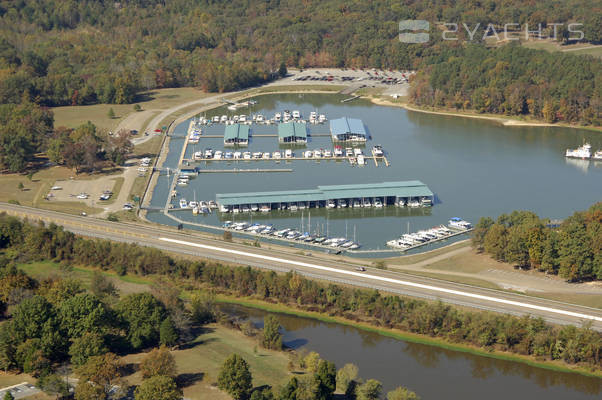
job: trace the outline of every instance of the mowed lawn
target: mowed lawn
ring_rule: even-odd
[[[101,104],[82,106],[72,106],[56,107],[52,108],[55,118],[54,127],[62,126],[73,128],[89,121],[101,128],[109,130],[115,129],[121,121],[129,115],[136,112],[134,109],[134,104],[139,104],[143,110],[163,110],[184,103],[205,97],[211,95],[211,93],[206,93],[195,88],[186,87],[180,88],[158,89],[142,93],[138,96],[140,101],[130,104]],[[112,119],[107,116],[111,107],[116,115]]]
[[[236,330],[224,327],[217,324],[208,324],[203,331],[192,343],[185,345],[185,349],[171,351],[176,361],[179,380],[188,382],[183,385],[184,397],[190,399],[231,399],[228,395],[217,389],[216,384],[220,368],[227,357],[234,353],[243,357],[249,365],[253,380],[254,387],[268,385],[277,388],[285,385],[292,375],[287,368],[289,358],[286,352],[271,351],[259,347],[255,338],[248,337]],[[144,357],[146,353],[139,353],[123,357],[124,362],[138,364]],[[127,377],[129,383],[133,385],[140,384],[142,379],[139,371]]]

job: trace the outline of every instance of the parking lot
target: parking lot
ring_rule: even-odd
[[[289,76],[281,83],[292,84],[324,84],[347,85],[355,89],[366,88],[384,88],[383,94],[406,96],[409,85],[409,78],[416,73],[411,71],[368,69],[357,69],[353,68],[341,69],[312,68],[304,70],[293,70],[289,71]]]
[[[6,393],[10,392],[15,399],[23,398],[34,395],[40,392],[38,388],[28,382],[24,382],[19,384],[7,387],[0,389],[0,399],[3,399]]]

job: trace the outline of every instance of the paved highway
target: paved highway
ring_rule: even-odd
[[[56,223],[77,234],[125,242],[132,242],[181,254],[190,255],[284,272],[292,270],[309,277],[341,283],[377,289],[393,293],[434,300],[439,299],[448,303],[484,310],[514,314],[539,316],[552,323],[581,325],[584,321],[590,321],[594,329],[602,332],[602,310],[588,307],[548,300],[517,294],[406,274],[375,269],[367,267],[365,272],[358,272],[355,265],[327,257],[314,257],[294,253],[287,249],[280,250],[276,248],[256,248],[236,243],[228,243],[218,239],[194,233],[177,231],[152,225],[119,223],[3,203],[0,203],[0,210],[19,217]]]

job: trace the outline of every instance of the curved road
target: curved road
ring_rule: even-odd
[[[0,203],[0,210],[19,217],[56,223],[75,233],[87,236],[125,242],[132,242],[180,254],[190,255],[283,272],[293,270],[308,277],[380,290],[409,296],[441,301],[453,304],[484,310],[521,315],[528,314],[541,317],[551,323],[580,325],[588,320],[594,329],[602,332],[602,310],[479,287],[366,267],[367,271],[363,272],[356,271],[356,266],[334,260],[291,253],[285,250],[256,248],[236,243],[231,243],[189,232],[181,232],[157,226],[111,222],[27,207]]]

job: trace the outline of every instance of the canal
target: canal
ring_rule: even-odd
[[[260,113],[269,117],[286,109],[299,110],[307,118],[311,110],[325,114],[330,119],[346,116],[362,119],[371,138],[366,144],[364,153],[369,153],[373,145],[381,144],[392,166],[375,166],[371,160],[366,166],[350,166],[348,162],[320,161],[282,161],[279,165],[272,161],[205,162],[197,164],[200,169],[248,168],[291,168],[294,172],[254,173],[201,173],[187,187],[177,187],[178,195],[189,200],[213,200],[216,193],[309,189],[322,185],[421,180],[437,195],[434,207],[421,209],[386,207],[382,209],[321,209],[308,211],[221,215],[216,212],[206,216],[193,216],[190,211],[171,211],[181,220],[219,226],[226,220],[257,222],[274,225],[277,229],[291,228],[334,236],[345,236],[361,243],[363,249],[384,249],[386,241],[397,237],[402,233],[411,232],[445,223],[452,217],[457,216],[476,223],[481,216],[493,216],[519,209],[536,211],[541,217],[565,218],[577,210],[583,210],[602,199],[602,162],[564,159],[565,148],[580,146],[585,139],[590,142],[594,151],[602,147],[602,137],[594,132],[567,128],[531,127],[505,127],[491,121],[411,112],[400,108],[379,106],[361,99],[345,103],[339,101],[346,96],[331,94],[282,94],[257,97],[258,103],[250,109],[240,108],[235,114]],[[189,124],[188,120],[176,127],[164,167],[176,168]],[[286,147],[278,144],[276,137],[252,137],[247,151],[272,152]],[[160,176],[152,198],[152,206],[164,207],[172,177]],[[222,138],[202,138],[199,143],[187,149],[186,158],[203,149],[224,150]],[[313,136],[305,147],[293,149],[299,156],[304,149],[333,148],[330,137]],[[276,134],[276,126],[253,125],[252,134]],[[158,223],[177,224],[159,212],[149,212],[148,218]],[[208,135],[223,135],[224,125],[220,124],[203,129]],[[223,107],[206,112],[206,117],[234,113]],[[328,133],[329,125],[310,125],[312,133]]]
[[[575,400],[600,398],[602,380],[577,374],[559,372],[530,366],[526,364],[485,357],[427,345],[402,341],[352,327],[288,315],[276,314],[281,324],[285,346],[298,350],[315,351],[323,358],[336,363],[337,369],[348,363],[355,363],[359,368],[359,374],[364,380],[373,378],[383,382],[384,393],[402,384],[420,395],[423,400],[455,399],[494,400],[520,399]],[[221,310],[227,314],[250,319],[260,329],[267,312],[235,305],[220,305]]]

